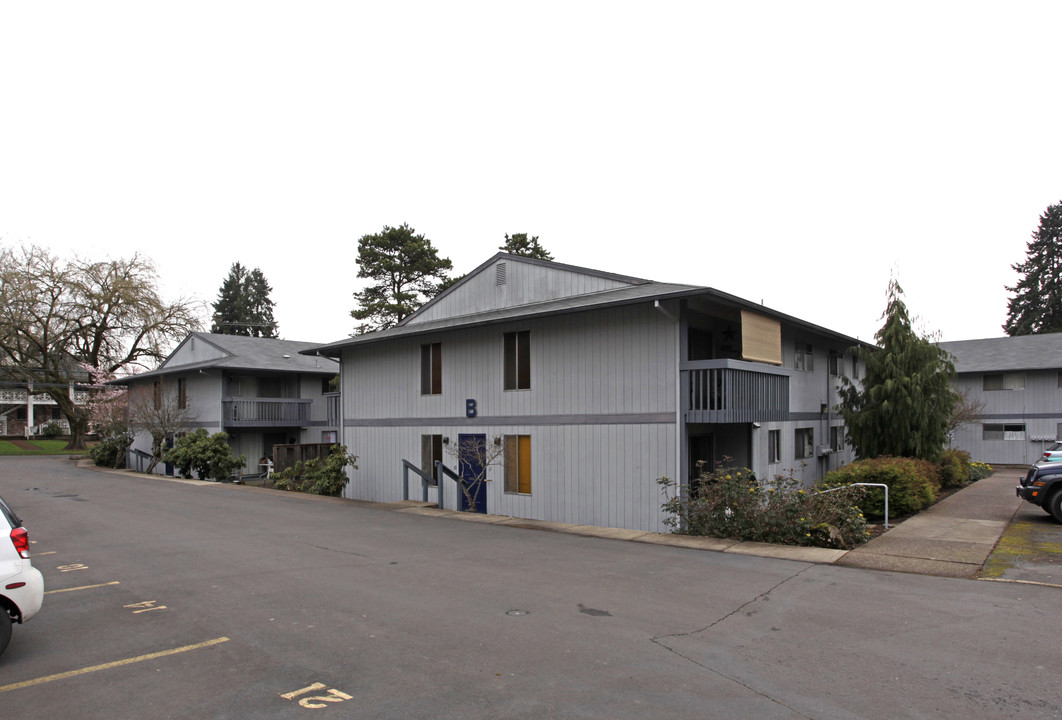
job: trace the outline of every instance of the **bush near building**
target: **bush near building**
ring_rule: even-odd
[[[819,487],[829,488],[845,486],[855,483],[873,483],[886,485],[889,489],[889,517],[910,515],[918,512],[936,501],[940,488],[940,473],[939,466],[928,461],[911,458],[879,457],[854,462],[827,474]],[[868,517],[881,518],[885,515],[884,503],[885,493],[879,488],[867,488],[868,492],[862,504],[863,511]]]
[[[666,498],[662,506],[669,516],[664,522],[675,531],[686,534],[783,544],[848,549],[866,541],[868,534],[865,520],[858,505],[865,494],[862,487],[846,488],[824,494],[804,489],[791,474],[760,482],[748,468],[720,467],[712,472],[703,474],[691,486],[691,496],[687,501],[679,497],[677,483],[665,477],[658,479]]]

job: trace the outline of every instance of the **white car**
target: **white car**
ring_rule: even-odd
[[[0,497],[0,553],[0,655],[5,650],[11,638],[13,624],[26,622],[34,617],[40,609],[43,601],[44,586],[42,574],[33,567],[30,558],[28,534],[20,519]]]
[[[1062,461],[1062,442],[1055,442],[1044,449],[1041,457],[1038,462],[1051,462]]]

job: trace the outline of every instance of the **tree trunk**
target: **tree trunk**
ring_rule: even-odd
[[[88,419],[84,410],[76,405],[65,389],[50,389],[46,392],[57,404],[61,412],[66,418],[70,427],[71,437],[65,449],[72,450],[84,450]]]

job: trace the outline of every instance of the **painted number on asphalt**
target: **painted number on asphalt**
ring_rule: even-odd
[[[326,708],[328,703],[338,703],[343,701],[352,699],[352,696],[335,689],[327,689],[327,695],[317,695],[303,698],[298,701],[300,706],[312,709]],[[319,683],[312,684],[312,685],[299,690],[288,693],[282,694],[281,697],[291,700],[315,691],[325,690],[326,685]]]
[[[157,605],[157,601],[151,600],[122,606],[128,609],[132,609],[133,614],[137,614],[157,610],[167,609],[167,606],[161,605]]]
[[[88,566],[83,564],[77,563],[79,564],[74,564],[59,566],[56,568],[61,572],[67,572],[88,569]]]

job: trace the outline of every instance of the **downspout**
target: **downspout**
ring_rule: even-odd
[[[675,467],[676,479],[679,484],[681,498],[684,504],[687,499],[688,480],[682,476],[682,450],[683,446],[682,437],[685,431],[682,421],[681,366],[681,354],[682,344],[680,319],[674,315],[656,299],[653,306],[666,317],[673,321],[676,330],[675,337],[676,362],[675,367],[676,372],[675,393],[676,436],[675,457],[676,463]],[[680,529],[685,530],[684,522]]]

